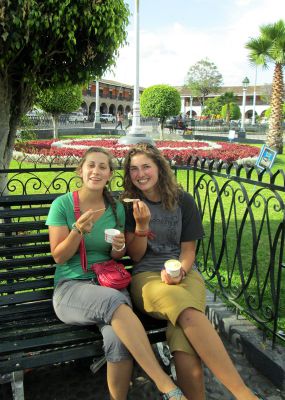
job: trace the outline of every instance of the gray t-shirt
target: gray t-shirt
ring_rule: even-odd
[[[150,271],[159,271],[163,268],[165,260],[172,259],[179,259],[180,253],[180,243],[190,241],[201,239],[204,235],[203,227],[198,209],[192,196],[188,192],[184,192],[177,207],[174,211],[165,210],[162,206],[161,202],[153,202],[143,198],[143,200],[149,208],[151,213],[150,228],[155,236],[152,240],[148,239],[148,244],[145,254],[141,260],[134,264],[134,273]],[[132,206],[128,204],[126,208],[126,231],[134,232],[135,228],[135,219],[134,221]]]

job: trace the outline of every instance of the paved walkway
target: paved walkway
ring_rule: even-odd
[[[106,367],[104,366],[94,375],[89,369],[90,362],[86,360],[82,362],[72,363],[29,371],[25,375],[25,400],[109,400],[106,382]],[[253,368],[242,355],[232,345],[225,341],[225,344],[236,366],[249,386],[257,390],[268,400],[285,400],[285,393],[282,394],[273,384]],[[130,389],[129,400],[159,400],[160,396],[153,383],[149,381],[138,367],[135,370],[132,389]],[[207,400],[232,400],[233,398],[217,381],[207,369],[205,369],[205,377],[207,392]],[[4,400],[12,400],[10,385],[6,384],[0,387],[0,398]]]
[[[259,330],[247,320],[241,318],[237,320],[235,314],[225,306],[221,299],[215,298],[211,292],[207,290],[207,315],[221,335],[224,344],[234,363],[247,385],[268,400],[285,400],[285,391],[281,392],[272,382],[250,364],[248,359],[266,371],[267,375],[284,386],[285,354],[284,348],[279,346],[275,350],[271,350],[271,343],[263,343]],[[106,379],[106,367],[105,363],[94,375],[90,369],[92,358],[78,361],[27,371],[24,378],[25,400],[109,400]],[[129,392],[128,400],[159,400],[161,396],[155,386],[137,365],[134,370],[132,385]],[[206,400],[234,400],[230,393],[219,383],[209,370],[205,367]],[[0,386],[0,400],[12,400],[11,385],[7,383]],[[173,371],[168,368],[167,372]]]

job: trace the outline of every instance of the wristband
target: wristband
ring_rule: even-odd
[[[116,249],[116,248],[112,246],[112,250],[117,251],[118,252],[123,250],[124,248],[125,250],[125,242],[122,247],[118,249]]]
[[[138,237],[146,237],[151,240],[155,238],[155,234],[150,230],[144,230],[146,231],[139,230],[135,230],[134,235]]]
[[[83,234],[79,228],[77,226],[75,221],[72,225],[72,230],[77,232],[78,233],[82,236]]]
[[[185,271],[186,270],[181,267],[182,277],[183,280],[187,274],[187,272]]]

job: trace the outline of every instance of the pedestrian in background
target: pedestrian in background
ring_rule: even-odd
[[[120,112],[118,112],[117,115],[117,124],[115,128],[116,130],[119,126],[121,130],[122,128],[123,130],[122,122],[123,124],[123,118],[124,120],[123,114]]]
[[[127,129],[132,126],[132,117],[133,119],[132,111],[129,111],[127,115],[128,123],[126,127],[124,128]]]

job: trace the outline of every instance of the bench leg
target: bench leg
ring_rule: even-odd
[[[99,358],[94,358],[92,364],[90,365],[90,369],[93,374],[94,374],[106,363],[106,359],[105,356],[103,356]]]
[[[11,375],[11,385],[12,389],[13,397],[14,400],[24,400],[24,386],[23,382],[24,376],[23,371],[13,371]]]
[[[154,351],[157,356],[160,360],[164,369],[167,373],[169,375],[175,380],[177,379],[175,367],[169,348],[166,342],[159,342],[155,344],[154,345]]]
[[[170,364],[170,354],[169,349],[165,342],[160,342],[155,344],[157,351],[158,354],[162,361],[165,366],[169,366]]]

